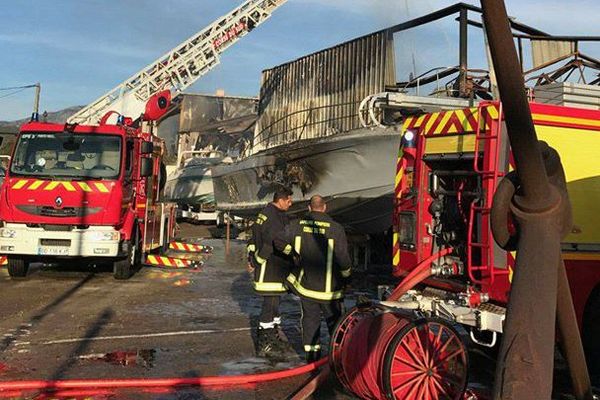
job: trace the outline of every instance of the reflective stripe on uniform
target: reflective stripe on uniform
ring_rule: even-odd
[[[317,300],[329,301],[339,299],[343,297],[343,291],[327,292],[320,292],[311,290],[303,287],[293,274],[288,275],[287,280],[297,291],[300,295]]]
[[[262,282],[255,282],[253,283],[255,291],[274,292],[285,292],[287,291],[285,287],[282,283]]]
[[[256,251],[256,247],[255,244],[248,244],[247,247],[247,252],[248,254],[252,252],[255,252]]]
[[[255,251],[254,256],[256,260],[259,264],[264,264],[266,261],[266,259],[263,259],[263,258],[259,256],[257,252],[256,253]]]
[[[260,214],[259,213],[255,222],[256,224],[261,225],[265,222],[267,221],[268,217],[265,215],[261,213]]]
[[[301,236],[295,236],[294,249],[297,254],[300,254],[301,248]]]
[[[342,277],[347,278],[351,275],[351,269],[350,267],[346,269],[340,271]]]
[[[304,351],[307,352],[316,352],[321,350],[321,345],[317,345],[319,344],[315,345],[304,345]]]
[[[332,282],[333,266],[334,244],[334,239],[328,239],[327,258],[326,271],[325,292],[331,292]]]
[[[260,263],[260,267],[259,278],[258,283],[263,283],[264,281],[264,277],[266,273],[266,266],[267,264],[266,259],[265,261]],[[258,256],[257,258],[259,258]]]
[[[328,222],[321,221],[307,220],[301,220],[300,223],[300,225],[307,225],[312,226],[325,227],[327,228],[331,226],[332,225]]]
[[[288,246],[287,244],[283,250],[283,252],[284,254],[289,256],[292,252],[292,246],[288,244]]]

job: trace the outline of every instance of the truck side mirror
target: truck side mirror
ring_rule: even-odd
[[[153,175],[153,160],[150,158],[143,158],[141,159],[140,170],[140,176],[143,177],[148,177]]]
[[[148,154],[152,154],[154,150],[154,146],[152,142],[147,141],[143,141],[141,144],[141,153],[145,155]]]

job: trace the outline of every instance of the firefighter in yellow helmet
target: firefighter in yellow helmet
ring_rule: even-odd
[[[296,261],[294,268],[287,278],[288,287],[301,298],[302,314],[302,338],[307,362],[313,362],[320,358],[320,326],[322,313],[331,334],[342,312],[343,288],[345,282],[351,275],[351,261],[348,251],[347,239],[343,227],[326,214],[326,204],[322,196],[316,195],[310,199],[309,212],[303,219],[292,222],[285,232],[284,236],[275,240],[275,247],[279,249],[285,254],[294,254]]]
[[[252,237],[248,243],[249,270],[254,273],[253,285],[256,293],[263,297],[263,302],[257,330],[257,356],[279,359],[291,349],[288,343],[282,339],[279,329],[281,322],[279,311],[280,297],[287,292],[284,283],[292,265],[291,257],[274,248],[273,241],[277,235],[281,235],[289,224],[289,220],[286,213],[292,204],[292,191],[284,187],[279,187],[275,191],[272,201],[261,211],[252,227]]]

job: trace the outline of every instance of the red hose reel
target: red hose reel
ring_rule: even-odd
[[[365,307],[354,308],[344,316],[332,336],[330,354],[330,366],[340,383],[348,390],[362,399],[451,400],[462,399],[467,384],[468,362],[467,349],[458,333],[450,324],[442,320],[425,318],[415,319],[410,314],[387,310],[374,305]]]

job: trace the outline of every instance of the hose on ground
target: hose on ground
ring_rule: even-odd
[[[229,376],[215,376],[180,378],[101,379],[59,380],[0,381],[0,393],[4,391],[31,391],[36,390],[45,391],[93,388],[98,389],[109,388],[113,389],[124,388],[170,388],[182,386],[197,386],[201,387],[214,386],[233,386],[272,381],[301,375],[312,372],[323,366],[329,361],[326,357],[316,362],[291,369],[256,374]]]

